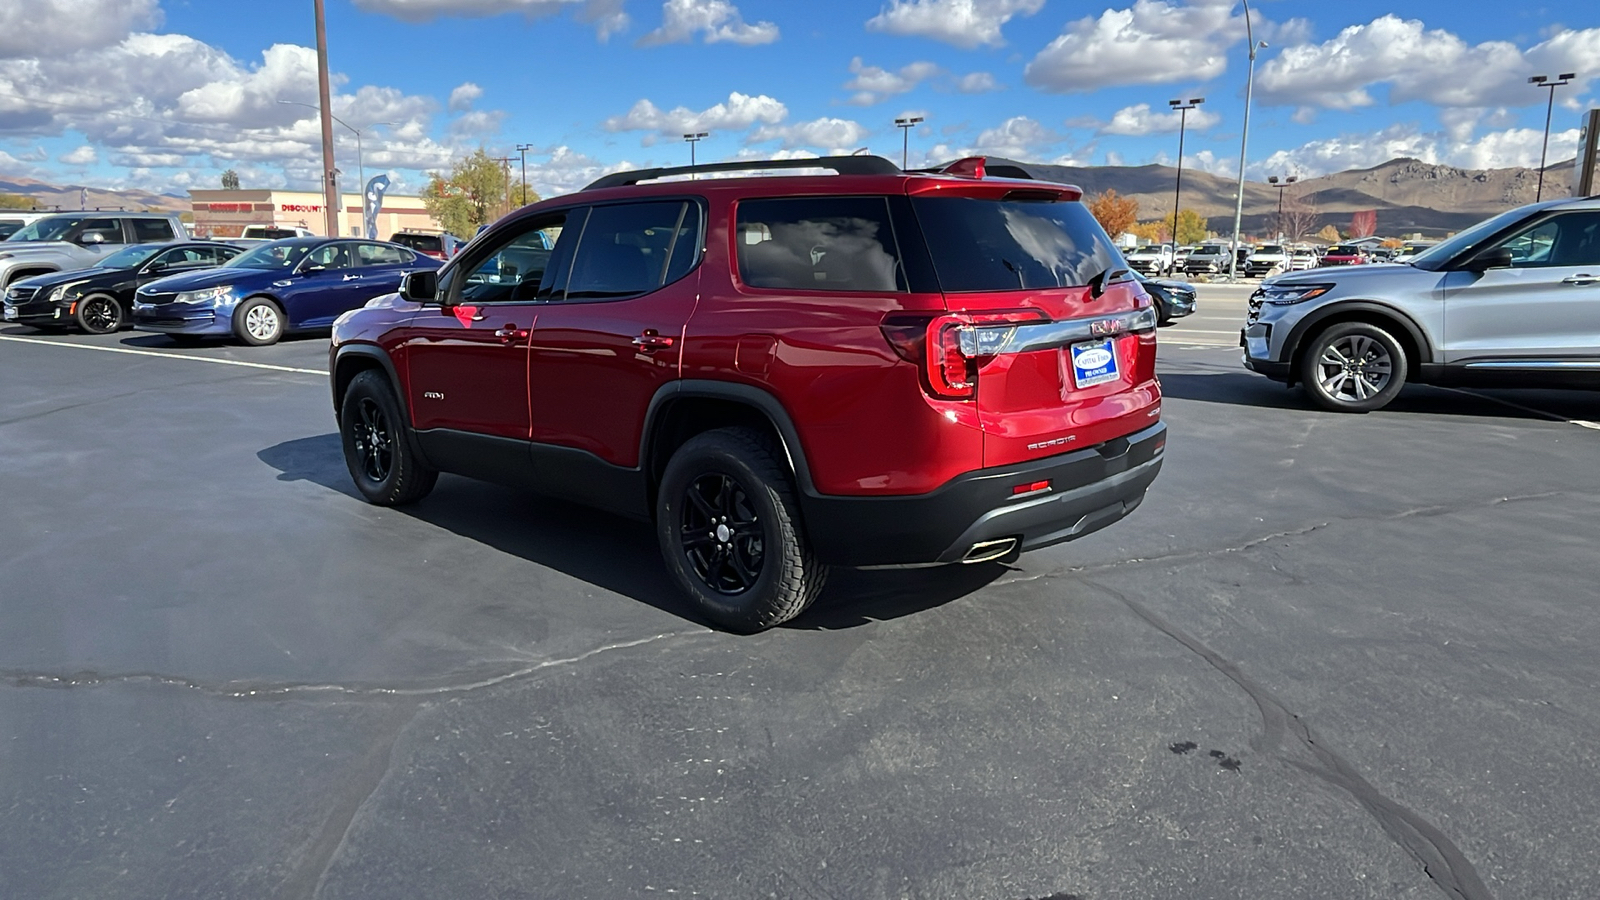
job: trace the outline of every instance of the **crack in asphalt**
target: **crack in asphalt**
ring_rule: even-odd
[[[1082,583],[1116,598],[1143,621],[1191,651],[1247,694],[1256,705],[1263,723],[1262,739],[1251,744],[1259,752],[1268,754],[1348,794],[1421,867],[1430,880],[1455,900],[1494,900],[1494,896],[1463,852],[1439,829],[1415,811],[1384,794],[1362,776],[1354,765],[1318,741],[1308,725],[1269,691],[1207,645],[1122,592],[1100,583],[1082,579]],[[1313,756],[1314,764],[1292,759],[1280,752],[1287,735]]]
[[[143,672],[108,674],[85,672],[70,674],[0,670],[0,684],[18,688],[69,689],[93,688],[117,684],[139,683],[182,688],[225,699],[246,700],[276,700],[306,696],[423,698],[468,693],[529,677],[546,669],[576,664],[604,653],[642,646],[670,638],[713,632],[709,629],[663,633],[633,640],[602,645],[570,657],[545,660],[510,671],[464,683],[411,687],[330,683],[249,683],[231,682],[215,685],[180,676]]]
[[[1523,502],[1562,496],[1576,496],[1600,498],[1600,493],[1581,492],[1568,490],[1553,490],[1521,495],[1504,496],[1485,501],[1469,501],[1456,504],[1408,508],[1400,511],[1376,515],[1340,517],[1298,528],[1275,532],[1253,538],[1240,544],[1222,547],[1179,551],[1146,557],[1135,557],[1112,562],[1090,564],[998,580],[996,586],[1029,582],[1047,578],[1086,574],[1157,563],[1203,559],[1243,552],[1276,540],[1302,536],[1322,530],[1334,524],[1369,521],[1397,521],[1415,517],[1435,517],[1475,509],[1487,509],[1508,503]]]

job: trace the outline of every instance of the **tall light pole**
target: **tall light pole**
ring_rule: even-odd
[[[1177,172],[1175,182],[1175,192],[1173,222],[1171,237],[1174,247],[1174,254],[1180,243],[1178,236],[1180,200],[1181,198],[1181,185],[1182,163],[1187,111],[1194,109],[1205,102],[1204,97],[1186,100],[1177,99],[1168,101],[1172,109],[1180,112],[1180,139],[1177,162]]]
[[[1276,187],[1279,193],[1277,218],[1278,238],[1280,242],[1284,240],[1283,219],[1283,202],[1284,190],[1297,181],[1299,177],[1291,175],[1280,180],[1279,176],[1269,176],[1268,183]]]
[[[331,115],[330,110],[330,82],[326,38],[324,0],[314,0],[315,37],[317,46],[318,70],[325,222],[330,237],[338,237],[338,208],[340,204],[334,162]]]
[[[358,178],[360,179],[358,189],[363,193],[363,218],[367,212],[365,196],[366,180],[364,174],[364,154],[362,144],[362,130],[350,125],[329,112],[326,117],[351,131],[356,137],[358,153]],[[280,99],[276,102],[285,105],[292,105],[301,106],[318,111],[319,115],[323,112],[320,107],[305,103]],[[378,125],[394,126],[398,123],[391,122],[379,122],[369,124],[368,128]],[[338,200],[338,205],[342,208],[342,198]]]
[[[1574,73],[1562,73],[1555,80],[1543,75],[1533,76],[1528,79],[1528,83],[1542,88],[1547,86],[1550,92],[1547,107],[1547,116],[1544,131],[1544,137],[1538,176],[1538,186],[1536,190],[1536,203],[1542,199],[1542,185],[1548,147],[1548,141],[1553,110],[1553,100],[1555,88],[1569,83],[1576,77]]]
[[[534,149],[534,145],[530,144],[517,144],[516,147],[519,153],[521,160],[521,194],[520,199],[525,206],[527,202],[526,152],[531,149]]]
[[[708,137],[708,132],[699,132],[695,133],[685,133],[683,136],[684,140],[690,144],[691,152],[691,167],[695,165],[695,145],[701,140]]]
[[[1229,274],[1230,280],[1237,280],[1238,256],[1241,238],[1242,210],[1249,128],[1249,120],[1253,88],[1253,71],[1258,50],[1268,47],[1265,41],[1257,43],[1254,39],[1248,0],[1243,0],[1249,50],[1247,84],[1242,126],[1241,149],[1237,187],[1236,208]]]
[[[924,117],[917,116],[913,117],[902,117],[894,119],[896,126],[902,130],[903,138],[902,170],[908,165],[908,141],[909,131],[919,123],[924,122]]]

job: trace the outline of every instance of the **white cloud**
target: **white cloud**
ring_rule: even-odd
[[[1490,132],[1475,139],[1455,140],[1449,131],[1423,132],[1413,124],[1399,123],[1373,133],[1354,133],[1311,141],[1298,147],[1277,152],[1247,167],[1247,174],[1257,178],[1270,174],[1292,174],[1307,178],[1343,170],[1373,167],[1398,157],[1414,158],[1429,163],[1476,169],[1538,166],[1544,134],[1542,129],[1512,128]],[[1550,134],[1549,160],[1571,159],[1576,153],[1578,130],[1571,129]]]
[[[514,13],[523,15],[530,20],[553,15],[569,10],[576,10],[580,20],[594,24],[602,41],[626,27],[629,21],[622,9],[622,0],[354,0],[357,7],[370,12],[386,14],[405,21],[424,22],[443,17],[482,18]]]
[[[15,0],[0,5],[0,59],[29,58],[39,53],[61,54],[109,46],[119,42],[134,29],[152,27],[162,19],[157,0]]]
[[[958,92],[965,94],[976,94],[1002,90],[1003,86],[999,84],[993,75],[987,72],[978,71],[959,77],[955,83],[955,87]]]
[[[1365,24],[1348,27],[1327,42],[1289,47],[1261,67],[1256,78],[1257,96],[1265,103],[1349,109],[1375,105],[1374,88],[1387,85],[1390,104],[1419,100],[1443,106],[1471,108],[1530,105],[1544,98],[1526,84],[1528,74],[1580,73],[1575,85],[1564,89],[1569,99],[1579,95],[1600,71],[1600,28],[1560,31],[1525,50],[1508,41],[1490,41],[1474,45],[1443,29],[1426,30],[1422,22],[1388,14]]]
[[[852,58],[848,70],[855,76],[843,86],[848,90],[855,91],[849,102],[853,105],[872,105],[883,101],[892,96],[911,91],[924,81],[937,75],[943,70],[932,62],[913,62],[894,72],[875,66],[865,66],[860,56]]]
[[[609,117],[602,125],[608,131],[651,131],[663,136],[677,137],[684,133],[724,130],[743,130],[755,124],[776,125],[787,118],[788,111],[784,104],[766,95],[752,96],[732,91],[727,101],[697,112],[682,106],[664,112],[647,99],[640,99],[625,115]]]
[[[696,33],[703,33],[704,43],[726,42],[749,46],[771,43],[779,39],[779,27],[772,22],[762,21],[752,25],[745,22],[737,7],[726,0],[667,0],[663,4],[663,22],[661,27],[644,35],[638,42],[642,47],[692,41]]]
[[[471,109],[474,102],[483,96],[483,89],[474,82],[464,82],[452,90],[448,99],[448,109],[453,112],[461,112]]]
[[[969,49],[983,45],[1000,46],[1005,43],[1001,31],[1002,26],[1017,15],[1031,16],[1042,8],[1045,0],[890,0],[891,6],[866,22],[866,29],[896,35],[925,37]]]
[[[783,149],[812,148],[837,153],[848,154],[861,145],[861,141],[871,132],[863,126],[852,120],[824,117],[810,121],[788,125],[768,125],[758,129],[749,136],[747,143],[761,143],[773,140],[781,140]]]
[[[1072,22],[1025,67],[1025,81],[1038,89],[1055,93],[1086,92],[1113,85],[1155,84],[1181,82],[1200,83],[1221,75],[1226,69],[1226,48],[1245,37],[1244,17],[1231,15],[1232,0],[1204,0],[1188,5],[1157,0],[1138,0],[1128,9],[1108,9],[1096,17],[1087,17]]]
[[[1136,136],[1177,132],[1184,121],[1179,111],[1153,112],[1149,104],[1143,103],[1123,108],[1114,113],[1110,121],[1098,124],[1098,133],[1107,135]],[[1202,108],[1189,110],[1187,117],[1187,129],[1205,130],[1219,123],[1221,117]]]
[[[1016,116],[1006,120],[997,127],[981,131],[970,150],[978,153],[1025,160],[1036,155],[1036,151],[1061,141],[1061,136],[1037,121],[1025,116]]]
[[[61,163],[71,166],[85,166],[93,164],[98,161],[98,154],[95,148],[89,145],[82,145],[58,158]]]
[[[464,113],[452,121],[449,126],[449,133],[453,136],[464,138],[481,138],[491,136],[498,132],[506,115],[502,110],[473,110]]]

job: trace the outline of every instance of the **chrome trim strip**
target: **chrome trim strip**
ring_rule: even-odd
[[[1600,370],[1600,360],[1588,361],[1551,361],[1529,360],[1527,361],[1504,361],[1470,362],[1465,364],[1464,368],[1521,369],[1588,369]]]
[[[960,338],[962,353],[970,357],[1020,353],[1061,348],[1080,342],[1154,330],[1157,326],[1158,314],[1152,306],[1142,309],[1091,317],[1078,318],[1044,323],[995,326],[978,325],[963,329]],[[987,339],[979,339],[979,330],[988,332]],[[1004,329],[1003,339],[998,333]]]

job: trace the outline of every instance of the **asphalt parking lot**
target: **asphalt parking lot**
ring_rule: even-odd
[[[1004,566],[836,574],[820,604],[788,626],[749,638],[709,630],[673,594],[647,526],[450,476],[415,509],[383,510],[357,501],[339,453],[325,376],[326,339],[177,350],[155,335],[41,336],[14,326],[0,332],[0,897],[37,898],[769,897],[790,898],[1591,898],[1600,895],[1600,714],[1599,395],[1576,392],[1472,392],[1413,387],[1378,414],[1335,416],[1240,368],[1235,343],[1244,289],[1205,287],[1198,315],[1161,334],[1169,457],[1145,504],[1119,526]]]

